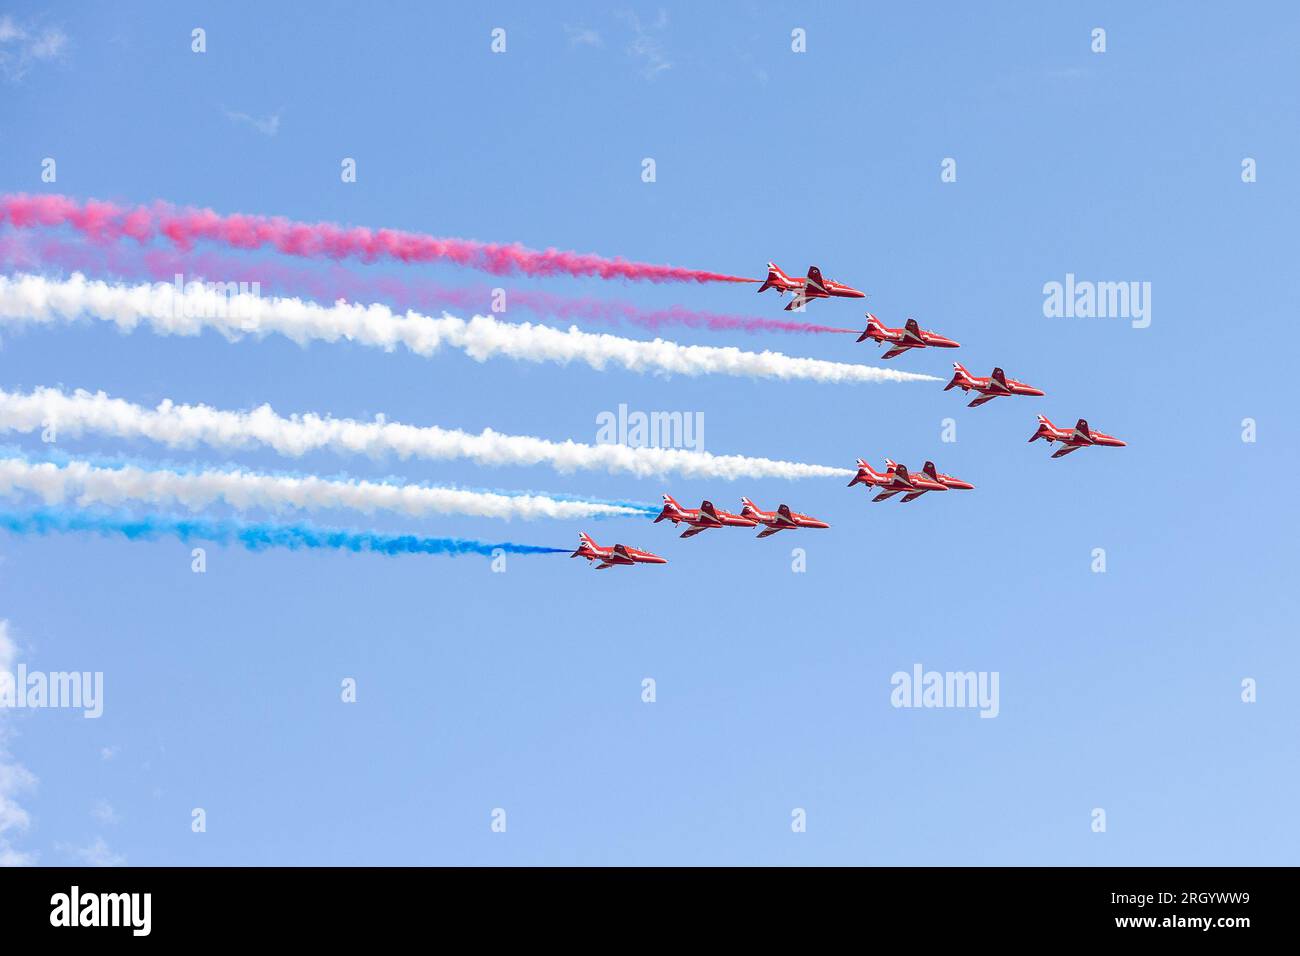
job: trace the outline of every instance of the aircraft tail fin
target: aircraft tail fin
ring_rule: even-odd
[[[756,292],[761,293],[769,288],[783,288],[783,280],[788,279],[785,275],[775,263],[769,261],[767,277]]]
[[[867,323],[866,328],[861,334],[856,341],[861,342],[870,337],[872,332],[877,331],[883,328],[882,324],[878,318],[872,313],[866,313]]]
[[[1050,421],[1044,415],[1040,414],[1037,416],[1038,424],[1038,428],[1028,441],[1032,443],[1034,441],[1041,438],[1048,439],[1054,427]]]
[[[945,392],[955,387],[961,386],[970,382],[971,378],[966,369],[959,363],[954,363],[954,374],[952,378],[944,388]]]

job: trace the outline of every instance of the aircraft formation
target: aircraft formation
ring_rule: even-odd
[[[765,528],[756,536],[763,539],[783,530],[793,530],[803,528],[830,528],[829,524],[813,517],[792,511],[787,504],[781,503],[775,511],[769,512],[758,508],[750,498],[742,497],[742,510],[737,514],[720,509],[706,499],[698,509],[683,509],[672,496],[665,494],[663,498],[663,508],[653,523],[667,520],[676,525],[683,524],[687,526],[679,537],[688,538],[710,529],[729,527],[742,527],[751,528],[762,524]]]
[[[826,529],[829,523],[794,511],[784,502],[774,511],[763,511],[745,496],[739,514],[720,509],[707,499],[697,508],[683,508],[671,495],[663,494],[663,507],[653,523],[670,522],[675,528],[684,525],[680,538],[690,538],[708,530],[734,527],[745,528],[764,527],[756,536],[763,539],[783,530]],[[883,502],[901,494],[902,503],[911,502],[928,493],[975,489],[972,483],[938,471],[934,463],[927,460],[919,472],[886,457],[884,471],[875,471],[864,459],[858,458],[856,474],[847,487],[862,485],[870,492],[875,491],[872,502]],[[793,293],[785,311],[803,311],[812,300],[832,298],[865,298],[867,294],[846,284],[826,279],[816,265],[810,267],[805,278],[791,277],[770,261],[767,274],[757,291],[776,289],[779,297]],[[887,348],[881,357],[887,361],[915,349],[961,347],[957,341],[921,326],[910,316],[900,328],[889,328],[872,313],[866,313],[867,325],[855,342],[871,341]],[[943,390],[959,389],[965,394],[976,393],[966,407],[978,407],[1000,397],[1045,396],[1044,390],[1007,376],[1001,367],[994,367],[989,377],[973,376],[961,363],[953,363],[954,374]],[[1084,447],[1125,447],[1126,441],[1093,429],[1081,417],[1073,428],[1061,428],[1039,413],[1037,429],[1028,441],[1044,440],[1050,445],[1059,445],[1050,458],[1061,458]],[[639,564],[666,564],[666,559],[645,551],[619,544],[602,549],[585,533],[580,533],[580,546],[571,556],[599,562],[596,569]]]
[[[665,494],[663,508],[653,522],[669,521],[675,526],[683,524],[687,527],[678,537],[689,538],[708,530],[730,527],[751,528],[763,526],[756,538],[766,538],[784,530],[811,529],[828,529],[830,524],[813,517],[793,511],[784,502],[774,511],[763,511],[748,497],[741,497],[742,507],[740,513],[732,513],[716,507],[711,501],[704,500],[698,509],[683,509],[672,496]],[[607,549],[600,547],[584,532],[579,534],[580,546],[571,556],[603,561],[596,566],[597,570],[620,565],[628,566],[638,563],[667,563],[665,559],[649,552],[619,544]]]
[[[850,481],[848,488],[860,484],[881,490],[872,500],[877,502],[886,500],[897,494],[903,493],[902,502],[909,502],[930,491],[973,490],[975,485],[950,475],[939,473],[932,461],[926,461],[920,473],[909,472],[906,466],[897,463],[890,459],[886,459],[886,472],[875,472],[865,460],[857,459],[858,474]]]

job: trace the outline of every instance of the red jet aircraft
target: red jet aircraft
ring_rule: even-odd
[[[1038,415],[1039,428],[1029,440],[1029,443],[1041,438],[1050,443],[1061,442],[1063,446],[1053,453],[1052,458],[1060,458],[1080,448],[1091,446],[1126,447],[1126,442],[1107,434],[1091,430],[1085,419],[1079,419],[1073,430],[1055,427],[1044,415]]]
[[[598,561],[603,562],[596,566],[596,570],[619,566],[630,566],[641,563],[654,564],[667,564],[666,559],[645,551],[619,544],[606,548],[599,547],[587,533],[579,533],[580,546],[570,557],[583,557],[590,562]]]
[[[975,486],[967,481],[942,473],[938,473],[932,461],[926,461],[923,467],[923,474],[932,481],[937,481],[943,484],[950,490],[973,490]]]
[[[960,343],[929,330],[922,330],[914,319],[908,317],[903,328],[888,328],[874,314],[866,313],[868,321],[866,329],[857,339],[859,343],[869,338],[879,344],[890,343],[890,349],[883,354],[882,359],[889,359],[899,355],[910,349],[927,347],[958,348]]]
[[[756,537],[763,538],[787,529],[810,528],[824,529],[831,527],[827,523],[793,511],[785,504],[780,504],[775,512],[761,511],[748,497],[742,497],[742,505],[741,516],[767,526]]]
[[[955,374],[952,379],[945,387],[945,391],[958,387],[967,392],[974,390],[981,394],[969,403],[967,407],[976,407],[1003,395],[1044,396],[1043,391],[1016,380],[1007,378],[1001,368],[994,368],[990,377],[972,377],[960,363],[954,363]]]
[[[876,472],[862,459],[857,459],[858,473],[847,487],[861,483],[870,487],[876,487],[882,489],[872,500],[877,502],[886,500],[896,494],[904,493],[903,502],[911,501],[928,491],[948,491],[948,486],[940,481],[929,477],[923,474],[909,473],[906,467],[886,458],[887,470],[883,473]]]
[[[670,495],[663,495],[664,506],[660,514],[654,519],[654,523],[669,519],[675,525],[683,522],[689,525],[688,529],[681,534],[680,538],[688,538],[711,528],[732,527],[753,527],[757,524],[755,520],[718,509],[710,501],[704,500],[699,509],[683,509]]]
[[[938,484],[949,490],[974,490],[974,485],[956,477],[938,472],[933,462],[927,460],[924,465],[920,476],[914,475],[910,476],[914,481],[919,478]],[[907,502],[913,500],[926,492],[935,489],[928,487],[923,487],[916,491],[905,495],[902,501]],[[887,466],[896,467],[895,463],[886,458]]]
[[[769,288],[776,288],[780,296],[788,291],[794,293],[792,301],[785,307],[786,311],[801,309],[812,299],[835,297],[866,298],[866,294],[849,286],[832,280],[824,279],[818,267],[814,266],[810,267],[806,278],[793,278],[787,275],[773,263],[769,261],[767,278],[757,291],[761,293]]]

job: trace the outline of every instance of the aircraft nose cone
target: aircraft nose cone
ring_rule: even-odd
[[[945,337],[939,339],[934,343],[940,347],[949,348],[959,348],[960,344],[954,340]]]
[[[1034,396],[1045,396],[1045,392],[1039,389],[1030,387],[1026,389],[1026,394]]]
[[[951,487],[961,490],[973,490],[975,486],[971,483],[960,480],[955,480],[951,482]]]
[[[666,564],[668,559],[658,556],[650,556],[648,559],[648,563],[657,564]]]
[[[1127,444],[1124,440],[1114,439],[1116,447],[1126,447]]]

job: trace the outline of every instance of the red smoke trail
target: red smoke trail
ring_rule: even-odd
[[[395,307],[435,311],[451,308],[479,312],[488,311],[494,299],[488,287],[449,288],[424,280],[379,276],[359,277],[336,264],[321,272],[268,261],[253,261],[206,252],[177,253],[164,249],[139,250],[117,245],[89,245],[48,238],[38,239],[0,231],[0,267],[28,270],[51,264],[62,269],[171,283],[178,272],[187,281],[257,282],[281,292],[329,302],[341,299],[362,304],[381,300]],[[630,304],[586,297],[568,298],[539,290],[507,290],[506,310],[522,309],[536,315],[568,321],[634,325],[656,331],[666,326],[725,331],[807,333],[855,333],[859,331],[800,322],[706,312],[675,306],[653,311]]]
[[[93,199],[80,203],[66,196],[10,194],[0,197],[0,220],[19,228],[70,226],[96,243],[128,237],[145,244],[160,235],[185,252],[202,240],[248,250],[271,248],[288,255],[331,260],[356,259],[366,262],[388,259],[406,262],[448,262],[498,275],[595,277],[656,282],[753,282],[758,280],[693,269],[641,263],[553,249],[533,250],[518,244],[501,244],[432,236],[389,229],[376,230],[325,223],[310,224],[256,215],[221,215],[210,210],[182,209],[160,202],[128,209]]]

